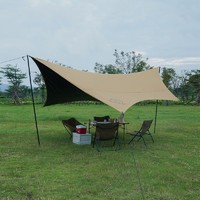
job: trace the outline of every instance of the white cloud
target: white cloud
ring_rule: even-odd
[[[148,60],[148,63],[152,66],[158,67],[156,66],[165,67],[169,67],[179,69],[183,69],[185,70],[189,68],[192,69],[200,69],[200,57],[184,57],[180,58],[167,58],[169,59],[161,58],[153,58]]]

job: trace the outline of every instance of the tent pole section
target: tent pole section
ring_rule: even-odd
[[[158,104],[158,100],[156,100],[156,109],[155,114],[154,127],[154,134],[156,132],[156,128],[157,118]],[[159,67],[159,74],[160,72],[160,68],[162,67]]]
[[[158,100],[156,100],[156,109],[155,114],[154,127],[154,134],[156,132],[156,128],[157,118],[158,104]]]
[[[35,123],[37,136],[38,144],[40,147],[40,140],[38,128],[37,119],[35,105],[34,97],[33,92],[32,82],[31,77],[30,65],[29,60],[29,56],[27,55],[28,70],[29,74],[29,78],[31,91],[32,102],[34,114]]]
[[[124,123],[124,112],[122,112],[122,119]]]

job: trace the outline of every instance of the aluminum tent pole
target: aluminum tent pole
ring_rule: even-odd
[[[32,102],[34,114],[35,123],[37,136],[38,144],[40,147],[40,139],[39,134],[37,121],[37,117],[36,113],[35,104],[33,92],[32,82],[31,78],[31,74],[29,60],[29,56],[27,55],[28,70],[29,74],[29,78],[31,91]]]
[[[156,128],[157,118],[158,104],[158,100],[156,100],[156,109],[155,114],[154,127],[154,134],[156,132]]]
[[[154,126],[154,134],[156,131],[156,127],[157,119],[158,105],[158,100],[156,100],[156,109],[155,113]],[[160,66],[159,68],[159,74],[160,72]]]

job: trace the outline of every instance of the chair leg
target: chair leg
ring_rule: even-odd
[[[118,137],[117,139],[118,141],[118,146],[120,150],[120,142]]]
[[[142,135],[141,134],[141,138],[142,138],[145,145],[146,146],[147,146],[145,141]]]
[[[96,144],[96,148],[98,152],[100,152],[100,148],[98,148],[102,145],[100,145],[100,141],[97,141]]]
[[[66,129],[70,136],[70,140],[71,139],[73,135],[72,136],[72,132],[71,132]]]
[[[154,140],[150,132],[149,134],[151,138],[153,143],[154,143]]]
[[[128,144],[130,144],[134,139],[137,135],[133,135],[135,136],[130,140]]]
[[[115,145],[117,139],[118,146],[118,149],[120,149],[120,144],[119,139],[120,138],[116,137],[113,143],[113,148]],[[117,150],[117,147],[114,149]]]
[[[115,146],[116,138],[116,136],[114,139],[113,146]]]
[[[94,148],[96,141],[96,134],[91,138],[93,138],[92,142],[93,148]]]
[[[96,142],[95,138],[93,138],[92,143],[92,145],[93,149],[95,145],[95,140]]]
[[[73,135],[72,136],[72,132],[71,132],[64,126],[65,129],[70,136],[70,140],[71,139]]]

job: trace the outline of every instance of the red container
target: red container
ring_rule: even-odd
[[[77,125],[76,128],[76,132],[79,134],[86,134],[86,127],[82,125]]]

